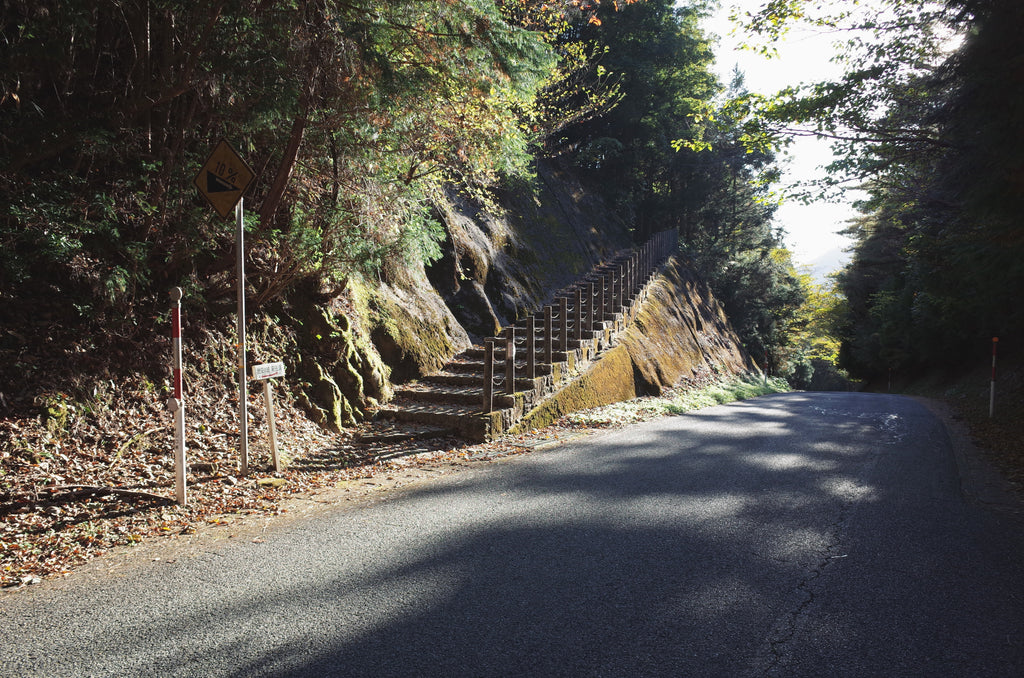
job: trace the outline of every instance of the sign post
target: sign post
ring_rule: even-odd
[[[172,310],[172,349],[173,359],[172,370],[173,396],[168,402],[168,406],[174,417],[175,447],[174,445],[176,501],[179,505],[183,506],[187,503],[186,484],[185,426],[183,394],[180,302],[183,295],[181,288],[176,287],[171,290]]]
[[[245,353],[246,349],[245,329],[244,217],[242,196],[255,176],[253,171],[226,140],[222,139],[213,150],[193,182],[199,191],[222,218],[227,218],[234,208],[237,224],[237,262],[238,308],[237,313],[239,396],[240,473],[245,476],[248,472],[247,429],[247,377]]]
[[[237,331],[238,345],[239,415],[239,437],[240,473],[245,476],[248,472],[247,423],[247,402],[248,396],[246,358],[245,288],[244,255],[244,223],[243,202],[241,199],[236,206],[237,236]]]
[[[280,457],[278,451],[274,410],[272,392],[272,378],[283,377],[285,373],[285,369],[283,361],[253,366],[253,379],[264,381],[264,395],[266,407],[269,431],[270,446],[273,466],[276,473],[281,471]]]

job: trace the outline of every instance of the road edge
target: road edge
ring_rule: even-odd
[[[965,499],[989,508],[1024,515],[1024,493],[1019,486],[1007,479],[985,455],[985,450],[977,446],[971,436],[967,424],[956,416],[952,407],[945,402],[921,396],[908,396],[924,406],[942,422],[947,433],[957,466],[961,494]]]

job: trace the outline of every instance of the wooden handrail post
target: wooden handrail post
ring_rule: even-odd
[[[544,362],[550,366],[553,362],[553,332],[552,307],[549,305],[544,307],[544,332],[545,336],[544,345]]]
[[[515,392],[515,356],[516,352],[515,343],[515,329],[512,325],[506,328],[505,335],[506,352],[505,353],[505,369],[506,393],[510,395]]]
[[[587,292],[587,297],[588,301],[587,305],[586,324],[585,328],[590,336],[592,337],[594,327],[595,293],[595,285],[592,281],[588,283]]]
[[[623,313],[625,301],[624,289],[625,277],[625,267],[621,263],[618,267],[617,282],[618,282],[616,304],[619,314]]]
[[[484,363],[483,402],[483,412],[490,414],[493,410],[493,388],[494,366],[494,338],[485,338],[484,343],[485,350]]]
[[[604,275],[600,275],[597,287],[597,293],[598,297],[596,307],[596,321],[603,324],[605,311],[605,286],[606,284]]]
[[[527,378],[531,380],[536,378],[535,332],[535,317],[531,314],[526,321],[526,330],[527,374]]]
[[[561,351],[568,351],[568,302],[567,298],[563,296],[559,300],[559,347]]]
[[[583,294],[581,288],[576,288],[576,294],[574,312],[574,323],[573,332],[575,341],[580,342],[582,341],[582,316]]]
[[[633,291],[631,269],[632,269],[633,255],[631,254],[625,263],[625,274],[624,297],[624,305],[628,308]]]
[[[615,286],[614,283],[614,274],[610,272],[606,275],[607,282],[606,309],[606,314],[613,317],[615,312],[614,305],[615,296],[614,291]]]

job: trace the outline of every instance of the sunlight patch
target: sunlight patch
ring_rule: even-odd
[[[752,465],[761,467],[770,470],[806,469],[816,471],[827,471],[835,469],[835,463],[822,460],[804,454],[792,453],[758,453],[745,455],[743,459]]]
[[[875,489],[848,478],[835,478],[823,481],[818,484],[819,488],[838,498],[849,501],[877,501],[878,497]]]

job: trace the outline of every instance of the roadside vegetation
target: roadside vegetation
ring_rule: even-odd
[[[714,379],[703,385],[679,386],[659,396],[649,396],[573,413],[565,416],[561,423],[571,427],[594,428],[614,428],[671,415],[679,415],[705,408],[774,393],[788,392],[792,389],[785,380],[778,378],[764,378],[759,375],[745,375],[734,377]]]

